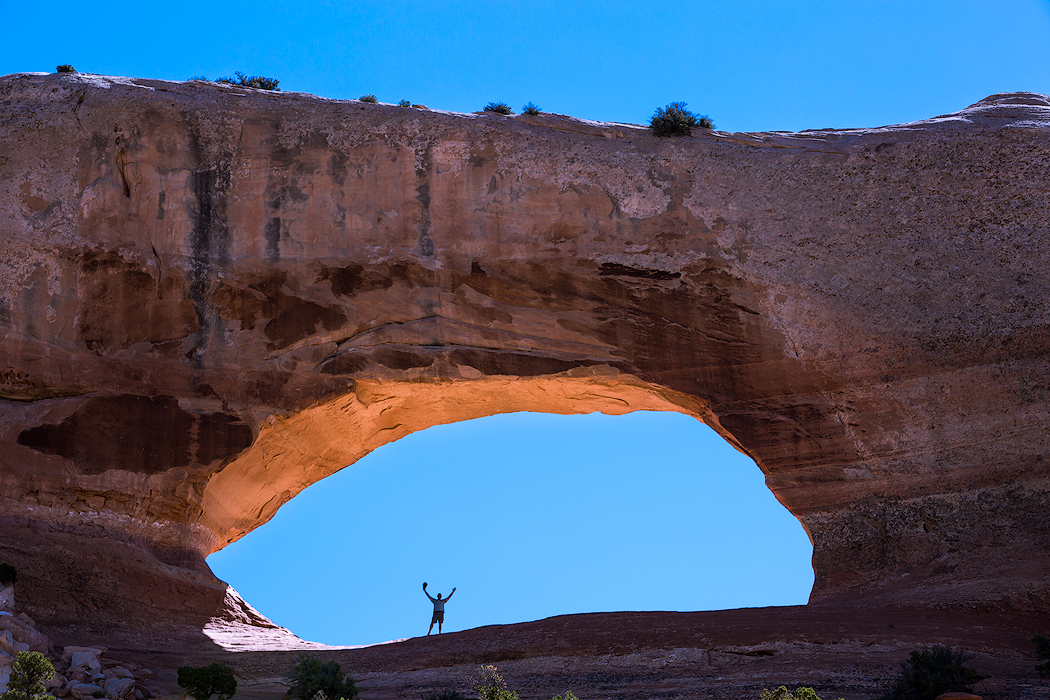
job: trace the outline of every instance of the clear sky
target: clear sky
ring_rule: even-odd
[[[728,131],[866,127],[906,122],[955,111],[997,92],[1023,90],[1050,93],[1050,1],[903,0],[818,2],[799,0],[741,0],[700,2],[440,1],[161,2],[0,0],[0,73],[52,70],[65,62],[84,72],[179,80],[198,75],[215,78],[238,70],[280,79],[281,88],[347,100],[372,92],[384,103],[406,99],[440,109],[474,112],[490,101],[505,101],[517,110],[529,100],[547,110],[597,120],[646,123],[657,107],[680,100]],[[215,570],[263,612],[307,639],[339,644],[366,643],[425,633],[431,609],[419,586],[426,579],[434,593],[460,588],[448,607],[447,631],[583,611],[714,608],[803,603],[812,583],[809,542],[800,526],[765,490],[759,469],[695,421],[675,414],[623,416],[504,416],[428,430],[386,447],[292,500],[271,523],[209,559]]]

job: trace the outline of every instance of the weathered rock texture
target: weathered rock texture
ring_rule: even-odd
[[[1032,93],[996,95],[951,116],[879,129],[759,134],[696,133],[690,138],[655,139],[646,129],[548,116],[461,115],[213,85],[66,75],[15,75],[0,79],[0,554],[20,568],[20,604],[48,628],[160,639],[208,623],[268,624],[209,574],[203,557],[265,522],[298,491],[391,440],[431,425],[509,411],[678,410],[703,420],[757,461],[778,499],[800,518],[814,542],[814,603],[1050,611],[1048,437],[1050,315],[1050,98]]]

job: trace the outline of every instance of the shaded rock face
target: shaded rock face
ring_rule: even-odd
[[[777,498],[800,519],[814,541],[814,603],[1050,610],[1047,450],[1050,233],[1050,99],[1027,93],[993,96],[956,114],[907,125],[865,130],[756,134],[699,133],[660,140],[639,127],[587,123],[561,116],[460,115],[197,83],[25,74],[0,79],[0,555],[20,568],[20,603],[49,630],[90,629],[130,639],[167,639],[216,621],[269,624],[210,575],[203,557],[265,522],[297,492],[390,441],[431,425],[510,411],[677,410],[700,418],[758,463]]]

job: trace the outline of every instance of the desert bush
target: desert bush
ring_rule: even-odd
[[[471,679],[472,688],[477,692],[480,700],[520,700],[518,693],[508,690],[505,681],[494,665],[483,665],[479,676]]]
[[[522,107],[522,114],[535,115],[540,114],[542,110],[541,108],[530,101]]]
[[[187,79],[187,81],[210,82],[206,76],[202,75],[195,75]]]
[[[17,582],[17,572],[14,566],[3,562],[0,566],[0,585],[6,586]]]
[[[693,127],[713,129],[714,125],[713,121],[705,115],[700,117],[688,110],[686,102],[672,102],[665,107],[658,108],[651,119],[650,126],[655,135],[660,136],[689,135]]]
[[[793,693],[788,691],[787,687],[782,685],[774,691],[770,691],[764,688],[760,695],[760,700],[820,700],[812,687],[798,687]]]
[[[341,671],[339,664],[333,661],[323,663],[317,656],[304,652],[299,652],[298,661],[289,672],[288,679],[291,685],[289,697],[301,700],[312,700],[319,693],[332,700],[353,700],[358,693],[354,679]]]
[[[239,86],[274,91],[279,91],[279,80],[277,79],[260,76],[249,76],[240,71],[235,71],[235,78],[225,77],[218,78],[215,82]]]
[[[1035,654],[1036,660],[1043,662],[1036,665],[1036,670],[1040,677],[1046,678],[1050,677],[1050,639],[1036,633],[1031,639],[1035,646]]]
[[[186,690],[187,694],[198,700],[207,700],[214,694],[218,695],[220,700],[229,700],[236,691],[237,683],[232,670],[223,664],[219,663],[214,663],[207,666],[199,667],[184,666],[177,670],[177,682],[179,686]]]
[[[881,700],[934,700],[938,695],[948,692],[973,692],[973,685],[984,678],[967,663],[974,657],[952,647],[938,646],[911,652],[907,661],[902,663],[900,673]]]
[[[378,103],[377,97],[373,94],[366,94],[359,97],[359,101],[361,102],[374,103]]]
[[[56,67],[56,72],[61,73],[74,73],[76,72],[73,66],[68,64],[63,64]]]
[[[403,107],[411,107],[411,102],[408,100],[401,100],[398,102],[398,106]]]
[[[560,695],[555,696],[550,700],[579,700],[571,691],[567,691],[564,696]]]
[[[43,654],[38,652],[20,651],[12,665],[8,685],[8,691],[0,695],[0,700],[55,700],[53,696],[47,694],[45,683],[53,677],[55,670],[50,660]]]
[[[496,113],[504,115],[512,115],[513,111],[505,102],[490,102],[484,107],[483,111]]]
[[[421,700],[469,700],[464,696],[457,691],[450,688],[439,692],[421,695]]]

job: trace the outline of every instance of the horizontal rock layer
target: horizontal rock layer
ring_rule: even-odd
[[[995,95],[955,114],[906,125],[860,130],[738,135],[700,130],[686,138],[657,138],[641,127],[590,123],[560,116],[464,115],[214,85],[86,76],[19,74],[0,80],[0,557],[20,567],[20,603],[52,632],[90,628],[127,639],[197,639],[207,623],[268,624],[209,573],[203,557],[265,522],[297,492],[391,440],[435,424],[524,409],[557,412],[676,410],[701,419],[757,462],[777,498],[800,519],[814,541],[814,603],[1050,611],[1047,447],[1050,245],[1050,98],[1028,93]]]

